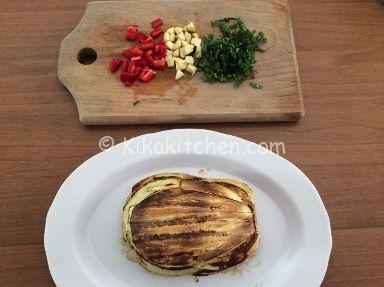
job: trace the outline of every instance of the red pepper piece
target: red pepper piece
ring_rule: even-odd
[[[167,47],[162,45],[158,45],[158,43],[155,48],[155,52],[162,57],[165,57],[167,52]]]
[[[163,24],[163,20],[160,18],[157,19],[151,22],[151,26],[154,28],[155,28]]]
[[[141,57],[140,56],[136,56],[131,58],[131,62],[136,66],[138,66],[143,67],[145,64]]]
[[[165,43],[164,39],[159,39],[156,44],[159,45],[164,45],[165,47]]]
[[[132,27],[128,27],[128,29],[126,33],[125,37],[127,41],[132,41],[136,40],[137,36],[137,26],[130,26]]]
[[[132,49],[132,51],[135,57],[136,56],[141,56],[143,55],[143,51],[138,48],[139,47],[134,46]]]
[[[140,67],[144,67],[146,65],[146,61],[143,59],[139,59],[141,60],[135,61],[135,66]]]
[[[141,32],[138,32],[137,34],[137,38],[141,43],[145,41],[145,40],[148,36]]]
[[[165,33],[164,32],[160,27],[158,27],[154,29],[151,31],[151,35],[154,39],[155,38]]]
[[[153,58],[155,62],[156,61],[163,59],[163,58],[160,54],[156,53],[155,54]]]
[[[133,62],[141,60],[141,56],[135,56],[131,58],[132,63]]]
[[[156,69],[164,69],[165,67],[165,60],[164,58],[160,60],[155,60],[153,63],[153,68]]]
[[[138,77],[140,79],[144,76],[147,71],[149,71],[149,70],[148,66],[144,66],[141,71]]]
[[[144,52],[144,59],[146,57],[153,56],[153,50],[148,50]]]
[[[125,72],[127,71],[129,65],[129,61],[126,59],[122,59],[122,71]]]
[[[125,80],[124,85],[127,87],[131,87],[134,83],[136,79],[130,79],[126,81]]]
[[[128,66],[128,67],[126,71],[127,72],[132,76],[130,77],[134,77],[134,75],[135,65],[133,61],[131,61]]]
[[[132,75],[128,72],[121,72],[120,76],[120,80],[123,82],[125,82],[133,79],[134,78],[133,75]]]
[[[153,42],[153,38],[150,36],[148,36],[144,41],[144,43],[148,43]]]
[[[130,49],[126,49],[122,51],[122,55],[127,58],[130,59],[133,55],[134,57],[134,54],[132,50],[132,48],[128,48]]]
[[[135,79],[138,78],[143,68],[141,67],[135,67],[134,73],[134,77]]]
[[[149,69],[148,71],[144,71],[144,72],[143,74],[143,70],[139,78],[142,81],[146,83],[153,79],[156,75],[156,74],[153,70]]]
[[[152,63],[153,61],[153,50],[146,50],[143,57],[147,62]]]
[[[117,58],[113,58],[110,63],[109,66],[109,70],[113,73],[114,73],[118,70],[122,63],[122,60]]]
[[[146,50],[152,49],[154,48],[154,44],[153,41],[151,42],[146,42],[142,43],[141,48],[141,50],[145,51]]]
[[[154,61],[154,60],[152,56],[148,56],[148,57],[144,59],[145,64],[149,66],[152,66]]]

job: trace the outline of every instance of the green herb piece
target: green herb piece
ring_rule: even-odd
[[[237,18],[224,18],[211,22],[212,26],[218,26],[223,36],[216,38],[212,35],[205,36],[202,58],[198,59],[197,65],[203,72],[203,80],[210,83],[217,82],[234,82],[234,86],[237,87],[252,75],[254,71],[255,56],[255,52],[261,52],[265,51],[259,45],[267,41],[265,36],[261,31],[255,35],[255,31],[250,31],[245,25],[241,19]]]
[[[134,106],[135,106],[141,102],[138,100],[134,102],[133,105]]]
[[[253,82],[251,82],[249,83],[252,88],[257,89],[262,89],[263,87],[261,84]]]

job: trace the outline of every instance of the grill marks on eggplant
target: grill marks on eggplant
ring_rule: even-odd
[[[137,205],[133,211],[131,219],[131,226],[134,244],[141,250],[151,250],[151,252],[142,252],[144,259],[157,265],[177,265],[184,261],[188,265],[198,264],[208,260],[224,252],[237,245],[254,232],[254,219],[253,214],[248,207],[241,203],[227,198],[192,190],[172,189],[157,193]],[[186,253],[194,255],[180,258],[179,254]],[[202,246],[206,249],[198,248]]]

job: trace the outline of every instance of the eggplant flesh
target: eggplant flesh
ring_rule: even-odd
[[[228,179],[214,179],[197,177],[179,173],[165,173],[151,176],[140,181],[132,189],[132,193],[128,198],[123,210],[123,234],[124,242],[136,252],[139,263],[148,270],[155,273],[165,275],[182,275],[186,274],[203,275],[209,275],[226,269],[240,263],[253,254],[259,245],[259,238],[252,190],[244,183]]]

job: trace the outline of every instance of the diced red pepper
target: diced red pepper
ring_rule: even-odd
[[[126,87],[131,87],[134,83],[136,79],[129,79],[125,81],[124,84]]]
[[[132,41],[136,40],[137,36],[137,30],[138,32],[137,26],[130,26],[132,27],[128,27],[128,29],[126,33],[125,37],[127,41]]]
[[[133,79],[134,78],[133,75],[132,75],[128,72],[121,72],[120,76],[120,80],[123,82],[125,82]]]
[[[137,40],[141,42],[141,47],[133,46],[134,47],[122,51],[123,59],[113,58],[110,63],[109,68],[111,72],[116,72],[121,66],[122,70],[119,77],[125,86],[132,86],[137,78],[138,79],[146,83],[152,80],[156,76],[156,72],[148,67],[149,65],[155,69],[163,69],[167,66],[164,57],[166,56],[167,50],[164,39],[160,39],[154,44],[154,38],[163,34],[165,32],[159,27],[163,24],[163,20],[159,18],[155,20],[151,23],[153,29],[151,32],[151,36],[147,36],[145,33],[138,31],[138,25],[133,25],[128,28],[125,36],[127,41],[132,41]]]
[[[143,67],[147,64],[145,60],[143,59],[141,59],[137,61],[136,60],[135,65],[138,67]]]
[[[141,56],[136,56],[131,58],[131,62],[136,66],[137,66],[141,67],[145,65],[144,61],[142,60]]]
[[[126,49],[122,51],[122,55],[127,58],[129,59],[133,56],[134,56],[132,49],[133,48],[128,48],[130,49]]]
[[[109,70],[113,73],[115,73],[120,67],[122,63],[122,60],[117,58],[113,58],[110,63],[109,66]]]
[[[131,62],[133,62],[141,60],[141,56],[135,56],[131,58]]]
[[[154,29],[151,31],[151,35],[154,39],[155,38],[165,33],[164,32],[160,27],[158,27]]]
[[[122,71],[125,72],[127,71],[129,65],[129,61],[126,59],[122,59]]]
[[[139,79],[143,77],[146,72],[149,71],[149,67],[148,66],[144,66],[141,71],[138,78],[139,78]]]
[[[145,43],[153,42],[153,38],[150,36],[149,36],[144,40],[144,44]]]
[[[153,64],[154,59],[153,58],[152,56],[147,56],[144,60],[143,58],[143,63],[144,61],[145,65],[152,66]]]
[[[149,69],[148,71],[142,71],[139,78],[140,80],[147,83],[148,82],[153,79],[156,75],[156,74],[153,70]]]
[[[141,48],[141,50],[145,51],[146,50],[152,49],[154,48],[154,44],[153,41],[151,42],[146,42],[142,43]]]
[[[132,49],[132,51],[135,57],[136,56],[141,56],[143,55],[143,51],[138,48],[139,47],[134,46]]]
[[[160,18],[157,19],[152,22],[151,23],[152,27],[155,28],[163,24],[163,20]]]
[[[155,52],[161,56],[161,57],[165,57],[167,52],[167,47],[162,45],[158,45],[158,43],[155,48]]]
[[[153,62],[153,50],[146,50],[143,57],[146,61],[152,64]]]
[[[134,77],[135,79],[138,78],[143,68],[141,67],[135,67],[134,73]]]
[[[160,54],[156,53],[155,53],[153,58],[155,62],[156,61],[163,59],[163,58]]]
[[[160,60],[155,60],[153,63],[153,68],[156,69],[164,69],[165,67],[165,60],[164,58]]]
[[[133,77],[134,75],[135,65],[133,61],[131,61],[128,66],[127,70],[125,71],[127,72]]]
[[[159,45],[165,45],[165,43],[164,39],[159,39],[156,44]]]
[[[148,50],[144,52],[144,58],[150,56],[154,55],[153,54],[153,50]]]
[[[145,40],[148,36],[141,32],[138,32],[137,34],[137,38],[141,43],[145,41]]]

